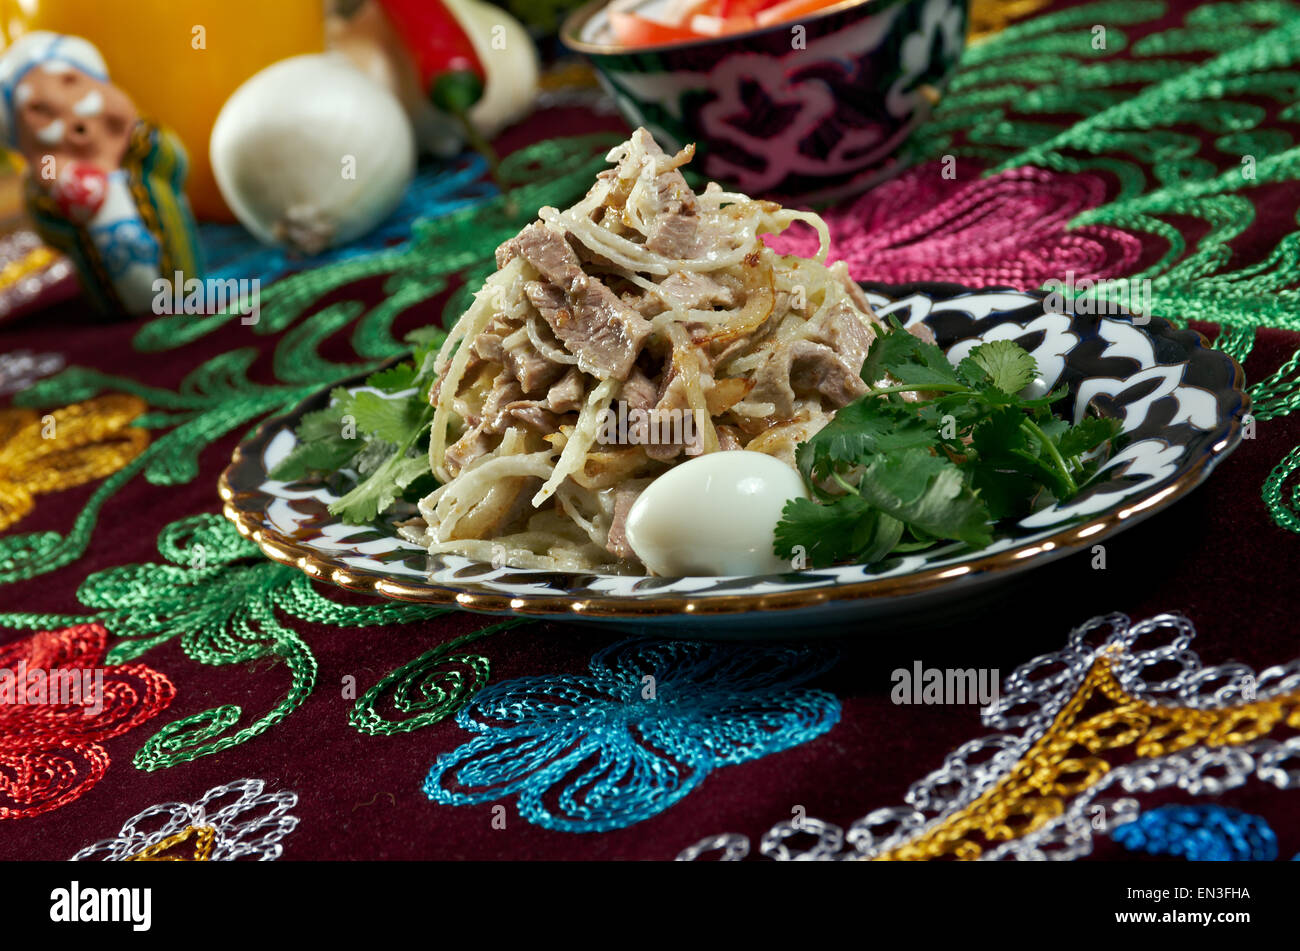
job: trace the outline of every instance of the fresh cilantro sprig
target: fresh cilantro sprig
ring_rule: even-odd
[[[427,457],[429,428],[434,414],[428,396],[436,377],[434,370],[435,356],[446,336],[440,328],[431,327],[413,332],[405,340],[413,345],[413,359],[375,372],[366,379],[367,390],[350,391],[340,386],[330,393],[330,406],[303,416],[297,428],[298,444],[269,474],[275,479],[288,482],[330,476],[341,470],[351,470],[357,477],[356,485],[329,506],[330,512],[353,524],[372,521],[402,498],[422,494],[433,487]]]
[[[948,539],[981,549],[992,541],[994,525],[999,519],[1025,514],[1046,495],[1063,502],[1075,495],[1100,464],[1095,451],[1120,434],[1117,420],[1088,417],[1074,427],[1052,415],[1050,406],[1067,392],[1063,388],[1036,399],[1018,395],[1038,376],[1034,357],[1012,340],[982,342],[954,367],[940,348],[909,333],[895,322],[872,343],[860,373],[871,390],[839,411],[828,425],[796,449],[796,461],[813,498],[788,501],[775,531],[774,550],[779,557],[793,558],[799,549],[813,568],[848,561],[871,564],[895,553],[918,550]]]

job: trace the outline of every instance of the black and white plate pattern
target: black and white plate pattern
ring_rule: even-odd
[[[485,612],[596,620],[720,633],[838,624],[854,619],[885,616],[952,599],[1096,542],[1168,505],[1200,483],[1237,443],[1249,404],[1239,366],[1194,331],[1176,328],[1161,318],[1050,313],[1042,293],[941,284],[865,285],[874,308],[910,326],[924,321],[954,363],[982,340],[1014,339],[1034,355],[1041,375],[1034,385],[1044,394],[1064,384],[1069,392],[1053,409],[1077,421],[1090,407],[1122,420],[1124,442],[1076,498],[1002,525],[992,545],[977,552],[955,543],[868,567],[856,565],[757,577],[646,577],[499,568],[453,555],[432,555],[399,537],[392,523],[410,516],[409,510],[367,527],[342,523],[326,510],[343,486],[271,481],[266,474],[297,444],[294,428],[302,414],[326,404],[324,391],[286,415],[268,421],[238,449],[220,484],[227,515],[271,557],[343,586],[404,600],[445,603]]]

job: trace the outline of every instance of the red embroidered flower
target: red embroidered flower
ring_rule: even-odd
[[[62,807],[79,797],[102,778],[110,760],[100,742],[131,730],[170,705],[176,690],[166,676],[140,663],[101,667],[108,633],[103,626],[91,623],[34,635],[0,647],[0,819],[34,816]]]
[[[1071,271],[1075,280],[1121,276],[1131,272],[1143,249],[1138,237],[1112,227],[1090,225],[1069,229],[1073,217],[1105,201],[1105,180],[1090,174],[1064,174],[1033,167],[1015,168],[987,178],[962,181],[944,177],[944,164],[933,162],[912,169],[865,194],[851,206],[824,214],[832,237],[828,261],[845,260],[854,279],[898,283],[917,281],[949,281],[978,286],[1010,286],[1022,291],[1040,288],[1050,279],[1064,280]],[[798,225],[782,235],[766,238],[775,251],[809,256],[817,251],[817,238],[810,228]]]

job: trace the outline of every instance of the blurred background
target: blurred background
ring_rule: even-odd
[[[111,83],[130,96],[139,114],[170,130],[182,145],[189,164],[184,189],[201,233],[208,275],[270,278],[365,236],[382,244],[385,223],[393,233],[409,224],[410,214],[388,221],[401,206],[423,169],[436,175],[464,153],[495,161],[486,143],[541,104],[563,102],[612,113],[590,69],[556,40],[561,21],[577,4],[571,0],[509,0],[496,6],[480,0],[223,0],[0,0],[0,43],[7,52],[23,37],[42,30],[85,38],[101,53]],[[24,160],[11,138],[0,159],[0,320],[77,294],[75,268],[38,236],[24,207]],[[274,229],[276,212],[258,192],[280,190],[283,178],[301,178],[315,150],[332,170],[355,139],[371,140],[372,153],[356,155],[363,180],[383,179],[358,200],[353,194],[329,235],[313,234],[310,227]],[[474,48],[484,87],[461,115],[437,109],[425,87],[430,78],[458,68],[457,40]],[[243,110],[228,110],[227,173],[224,194],[212,161],[213,130],[236,90],[245,89]],[[272,157],[258,160],[262,166],[275,166],[276,135],[293,154],[293,169],[269,167],[255,173],[239,162],[252,143]],[[267,80],[267,67],[305,56],[298,75]],[[370,82],[362,86],[340,75],[340,59]],[[401,154],[408,138],[414,143],[414,165]]]
[[[0,123],[8,134],[0,166],[0,321],[85,293],[95,309],[109,317],[137,317],[148,311],[157,278],[259,279],[264,284],[289,273],[384,249],[409,237],[412,223],[496,192],[498,154],[553,136],[646,126],[665,148],[698,147],[689,173],[789,204],[818,206],[860,193],[909,165],[909,144],[943,95],[966,45],[1045,5],[1042,0],[591,0],[398,0],[0,0]],[[53,164],[40,175],[24,175],[25,164],[45,158]],[[116,133],[107,100],[128,112]],[[55,79],[72,83],[63,97]]]

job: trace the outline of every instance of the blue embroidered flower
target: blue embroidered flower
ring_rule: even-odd
[[[1279,853],[1276,834],[1262,817],[1213,804],[1163,806],[1144,812],[1134,820],[1115,829],[1111,837],[1129,850],[1184,858],[1193,861],[1274,861]]]
[[[658,814],[689,794],[715,766],[740,763],[802,744],[828,731],[840,718],[839,702],[827,691],[798,687],[833,666],[837,654],[824,648],[666,641],[635,638],[604,648],[590,660],[590,676],[525,677],[486,687],[457,715],[460,726],[482,735],[437,759],[423,785],[424,792],[435,802],[454,805],[479,804],[517,794],[520,814],[534,824],[562,831],[603,831],[627,826]]]

